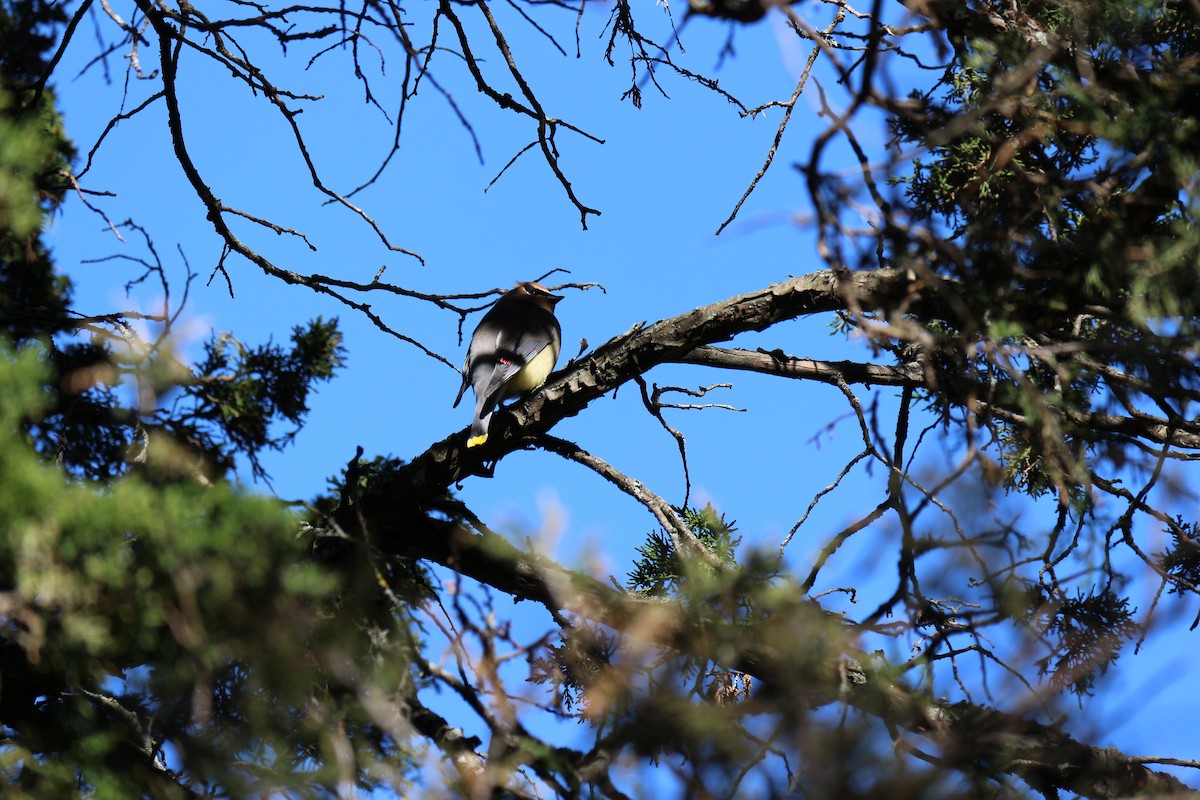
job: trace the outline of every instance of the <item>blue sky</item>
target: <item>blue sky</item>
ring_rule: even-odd
[[[775,164],[727,231],[713,235],[762,163],[778,126],[779,109],[745,120],[722,97],[672,75],[662,79],[670,100],[646,86],[641,110],[618,99],[628,85],[628,60],[609,68],[600,58],[607,7],[590,3],[580,25],[583,56],[574,58],[574,16],[562,11],[553,24],[567,58],[504,7],[494,9],[546,111],[606,140],[603,146],[563,130],[558,137],[563,167],[582,201],[604,212],[582,231],[577,213],[536,151],[527,153],[485,194],[489,181],[534,135],[527,120],[489,105],[454,58],[435,60],[435,75],[460,104],[478,135],[485,162],[445,101],[427,84],[410,104],[400,152],[380,181],[354,198],[397,245],[420,253],[426,263],[386,250],[364,222],[315,192],[280,117],[217,66],[185,52],[181,88],[185,134],[201,172],[225,203],[305,233],[316,249],[242,222],[234,230],[282,268],[367,282],[386,264],[385,281],[428,292],[478,292],[566,268],[546,282],[599,282],[607,291],[568,291],[558,310],[564,332],[563,362],[578,351],[581,338],[594,347],[641,321],[653,321],[822,267],[809,226],[803,179],[793,167],[826,124],[816,116],[816,85],[804,93]],[[308,423],[294,447],[263,459],[277,495],[293,499],[313,497],[362,444],[367,453],[408,458],[469,423],[469,404],[450,408],[460,379],[455,371],[381,332],[352,309],[263,275],[246,261],[231,260],[232,299],[219,275],[206,285],[221,248],[172,155],[161,101],[110,134],[82,185],[117,195],[93,200],[115,223],[130,217],[151,232],[178,297],[185,273],[179,247],[199,277],[193,286],[180,351],[191,355],[210,331],[230,330],[247,343],[286,339],[292,326],[318,315],[340,317],[348,351],[347,368],[314,397]],[[694,505],[709,501],[737,522],[746,542],[776,549],[816,492],[831,483],[861,442],[852,418],[826,428],[847,409],[839,392],[827,386],[678,366],[654,369],[646,378],[653,383],[688,387],[731,382],[705,399],[746,409],[674,412],[667,419],[688,436]],[[493,479],[465,480],[459,494],[484,520],[520,541],[529,536],[565,562],[623,579],[645,534],[656,525],[645,509],[578,466],[544,453],[519,452],[502,460]],[[1088,740],[1137,753],[1194,758],[1200,698],[1183,688],[1196,678],[1194,634],[1176,619],[1166,635],[1151,636],[1141,656],[1126,655],[1101,688],[1110,690],[1088,722]],[[246,35],[277,85],[325,97],[297,117],[327,186],[346,192],[367,178],[386,154],[394,129],[351,79],[347,51],[334,51],[305,69],[312,52],[297,42],[285,60],[272,40]],[[676,504],[683,499],[683,477],[674,441],[642,408],[636,386],[628,386],[555,429]],[[84,263],[113,254],[143,256],[135,235],[120,243],[97,216],[72,199],[48,234],[58,262],[76,281],[78,310],[155,309],[156,287],[121,288],[135,273],[127,262]],[[736,54],[717,74],[723,87],[751,106],[790,96],[807,51],[774,14],[734,35]],[[114,55],[112,85],[97,68],[71,80],[95,54],[88,22],[59,69],[56,84],[68,131],[84,154],[121,106],[124,61]],[[787,551],[801,574],[826,537],[879,502],[882,473],[857,470],[821,504]],[[385,321],[458,364],[463,357],[454,315],[380,294],[368,299]],[[737,340],[812,358],[868,358],[866,347],[829,334],[827,320],[809,318]],[[863,535],[831,566],[824,588],[861,583],[863,572],[881,576],[865,588],[867,596],[890,591],[896,545],[883,529]],[[684,65],[711,73],[727,29],[699,18],[684,30]],[[368,73],[372,89],[394,121],[403,62],[390,53],[385,73]],[[878,118],[865,113],[857,133],[867,150],[878,155],[886,134]],[[896,58],[886,64],[898,91],[922,78]],[[828,68],[815,73],[836,108],[848,97]],[[949,465],[955,452],[933,446],[924,454],[930,470]],[[125,109],[137,105],[155,84],[130,80]],[[854,169],[846,148],[838,144],[826,164]],[[490,52],[483,68],[501,86],[503,62]],[[885,427],[896,392],[877,389]],[[636,11],[649,22],[662,11],[647,3]],[[154,52],[142,50],[143,69],[153,69]],[[664,41],[669,33],[661,18],[651,26]],[[432,15],[432,4],[419,4],[412,16]],[[1134,600],[1148,608],[1154,586]]]

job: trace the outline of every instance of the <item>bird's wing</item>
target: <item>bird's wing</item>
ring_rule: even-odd
[[[471,383],[471,376],[470,361],[463,369],[463,378],[462,383],[452,406],[452,408],[457,408],[467,388]]]
[[[471,368],[471,379],[478,397],[485,398],[483,407],[488,410],[505,398],[504,387],[527,364],[553,342],[547,332],[539,331],[527,331],[512,339],[499,342],[495,352],[472,363]]]

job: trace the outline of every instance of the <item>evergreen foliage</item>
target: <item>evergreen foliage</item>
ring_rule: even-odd
[[[1193,519],[1156,504],[1163,470],[1200,454],[1200,186],[1200,11],[1192,0],[909,2],[911,27],[886,24],[882,2],[846,22],[844,3],[818,31],[800,5],[692,0],[688,24],[752,24],[773,8],[820,58],[856,54],[841,76],[853,99],[801,164],[826,269],[632,330],[579,357],[532,399],[498,412],[482,456],[445,439],[409,461],[359,451],[302,514],[236,483],[239,464],[264,478],[263,454],[287,448],[302,431],[315,389],[334,378],[348,357],[336,317],[296,324],[287,343],[245,344],[232,331],[211,335],[195,365],[182,363],[171,348],[176,309],[146,316],[158,338],[144,342],[129,314],[87,315],[43,242],[43,226],[76,191],[76,150],[54,105],[55,44],[95,9],[36,0],[0,0],[0,793],[7,797],[334,797],[371,789],[407,796],[626,798],[641,779],[684,796],[959,797],[1146,797],[1187,788],[1153,763],[1087,743],[1055,717],[1064,695],[1085,712],[1102,676],[1141,641],[1160,602],[1200,598],[1200,539]],[[640,482],[548,430],[629,381],[640,381],[645,408],[688,450],[641,375],[673,361],[821,381],[843,391],[863,449],[811,503],[776,554],[750,547],[716,509],[667,504]],[[184,46],[216,60],[292,123],[308,96],[276,88],[238,37],[248,28],[290,47],[348,48],[363,86],[357,48],[370,34],[402,48],[406,102],[448,52],[487,101],[536,124],[538,149],[585,225],[590,214],[560,164],[556,132],[577,129],[541,109],[486,2],[445,0],[432,8],[431,41],[416,45],[408,9],[369,0],[360,8],[223,4],[216,10],[136,0],[124,19],[103,4],[122,45],[152,61],[175,151],[223,250],[269,276],[311,288],[439,359],[409,334],[394,331],[352,292],[388,291],[467,317],[463,297],[284,270],[232,234],[229,218],[302,237],[221,202],[185,151],[176,86]],[[660,523],[638,550],[624,586],[564,567],[495,533],[450,491],[516,449],[535,447],[590,468],[647,507]],[[633,81],[625,96],[641,107],[644,86],[672,72],[753,112],[646,34],[628,1],[616,0],[597,57],[611,65],[627,44]],[[717,349],[736,335],[816,313],[874,348],[860,363],[812,362],[782,352]],[[862,462],[881,490],[860,514],[798,558],[784,550],[818,502]],[[858,608],[858,587],[820,583],[845,543],[869,527],[889,549],[869,554],[889,584],[880,603]],[[458,13],[479,10],[523,95],[491,87]],[[881,177],[853,133],[854,112],[869,104],[886,114],[892,160]],[[885,53],[909,57],[932,76],[926,87],[895,97],[878,74]],[[931,481],[915,469],[913,454],[928,434],[964,458]],[[851,384],[893,387],[898,411],[890,432]],[[863,166],[858,177],[826,171],[822,149],[843,136]],[[367,214],[322,184],[298,133],[305,166],[323,197],[361,215],[389,252],[400,252]],[[995,672],[1029,692],[1014,709],[995,702],[989,680]],[[531,645],[508,610],[509,595],[542,621]],[[552,733],[564,720],[590,735],[587,747],[563,747]],[[993,514],[1005,496],[1038,514]],[[155,253],[139,279],[167,280]],[[525,21],[561,3],[524,2]],[[1141,541],[1148,522],[1163,544]]]

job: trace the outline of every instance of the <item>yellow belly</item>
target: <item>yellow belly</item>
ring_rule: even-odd
[[[517,373],[505,386],[504,398],[513,397],[532,390],[542,385],[553,370],[556,362],[557,354],[552,346],[547,346],[542,350]]]

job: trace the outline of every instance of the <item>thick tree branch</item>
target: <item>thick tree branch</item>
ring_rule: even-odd
[[[754,351],[703,346],[682,355],[676,362],[682,363],[750,371],[768,375],[811,380],[838,386],[841,381],[850,384],[901,386],[920,386],[926,384],[923,369],[917,364],[891,366],[848,361],[826,361],[790,356],[779,350],[768,351],[761,349]]]
[[[705,346],[681,355],[675,362],[749,371],[776,376],[816,381],[837,386],[842,379],[848,384],[863,384],[869,386],[911,386],[942,391],[948,401],[959,405],[968,405],[967,398],[946,393],[947,387],[938,385],[918,363],[894,366],[848,361],[823,361],[787,355],[781,351],[726,349]],[[1185,449],[1200,449],[1200,422],[1179,420],[1175,423],[1149,415],[1125,416],[1066,408],[1057,410],[1064,420],[1084,435],[1094,432],[1105,438],[1116,436],[1135,438]],[[972,402],[977,412],[987,413],[1015,425],[1025,426],[1029,422],[1027,414],[992,403]],[[987,386],[975,385],[976,397],[988,394]]]
[[[660,364],[676,361],[700,347],[728,340],[741,333],[764,330],[784,320],[850,308],[901,315],[921,307],[938,304],[937,289],[898,269],[884,269],[854,273],[836,273],[833,269],[815,272],[700,308],[650,325],[640,324],[598,348],[524,401],[493,417],[487,443],[467,451],[463,434],[456,434],[436,444],[370,494],[381,499],[396,491],[420,503],[435,496],[468,474],[486,474],[483,462],[496,460],[508,452],[534,445],[533,437],[544,433],[563,419],[580,413],[589,403]]]

